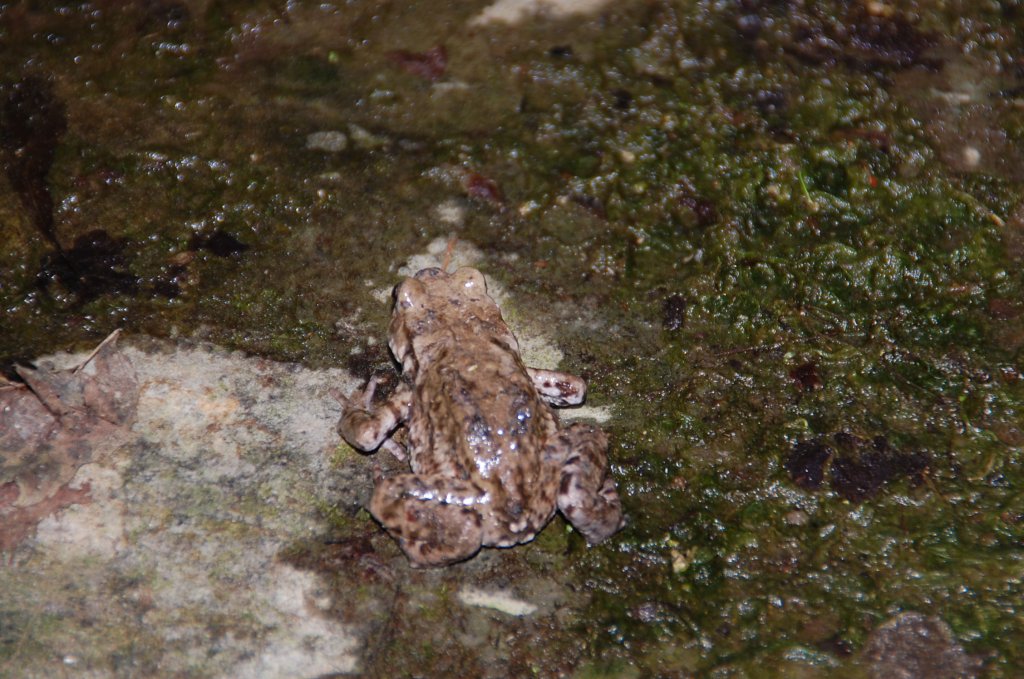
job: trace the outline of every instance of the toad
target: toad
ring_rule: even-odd
[[[473,556],[482,547],[508,547],[532,540],[559,510],[592,546],[607,539],[624,525],[621,504],[606,461],[607,437],[599,427],[580,423],[561,426],[553,408],[583,403],[586,385],[579,376],[524,366],[517,340],[507,327],[478,270],[464,266],[450,275],[440,268],[425,268],[395,287],[388,346],[402,367],[403,381],[385,403],[373,404],[375,380],[350,398],[338,395],[343,411],[338,427],[340,435],[354,448],[367,453],[382,447],[409,461],[412,472],[377,479],[369,508],[371,513],[396,540],[414,567],[444,566]],[[402,423],[408,426],[408,440],[404,448],[390,436]]]

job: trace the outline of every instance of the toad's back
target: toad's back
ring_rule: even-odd
[[[425,474],[440,473],[478,482],[506,483],[511,475],[517,477],[515,485],[537,481],[543,441],[557,426],[552,412],[540,399],[518,355],[500,343],[486,338],[475,338],[441,347],[431,361],[422,366],[416,377],[414,398],[410,415],[410,445],[414,472]]]

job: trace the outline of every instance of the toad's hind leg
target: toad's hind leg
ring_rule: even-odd
[[[375,489],[370,506],[371,513],[397,541],[414,566],[440,566],[467,559],[480,549],[483,535],[481,514],[474,505],[485,494],[471,483],[438,475],[420,476],[413,474],[402,474],[380,480]]]
[[[614,481],[608,473],[606,451],[608,438],[600,428],[580,423],[574,423],[553,436],[546,446],[545,456],[548,461],[562,465],[557,496],[557,505],[560,511],[591,545],[598,544],[618,531],[624,524],[621,506]]]

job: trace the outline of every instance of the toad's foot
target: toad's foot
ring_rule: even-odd
[[[392,438],[387,438],[381,443],[381,448],[391,453],[398,461],[403,462],[407,459],[406,449]]]
[[[469,558],[481,548],[483,534],[481,514],[474,505],[486,498],[485,494],[471,483],[437,475],[419,476],[412,474],[402,474],[381,480],[375,488],[370,507],[371,513],[397,541],[413,565],[419,567],[442,566]]]
[[[557,505],[560,511],[591,545],[598,544],[618,531],[625,523],[615,483],[607,471],[607,437],[600,428],[581,423],[574,423],[556,434],[544,449],[546,462],[562,465],[557,500]]]

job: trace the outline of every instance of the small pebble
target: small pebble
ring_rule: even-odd
[[[785,515],[785,520],[788,525],[799,526],[803,526],[808,523],[809,517],[803,510],[793,510]]]
[[[962,151],[962,156],[965,166],[970,169],[976,168],[979,164],[981,160],[981,151],[972,146],[965,146]]]
[[[348,144],[348,139],[344,132],[337,131],[322,131],[309,134],[306,139],[306,148],[331,152],[339,152],[345,150]]]

